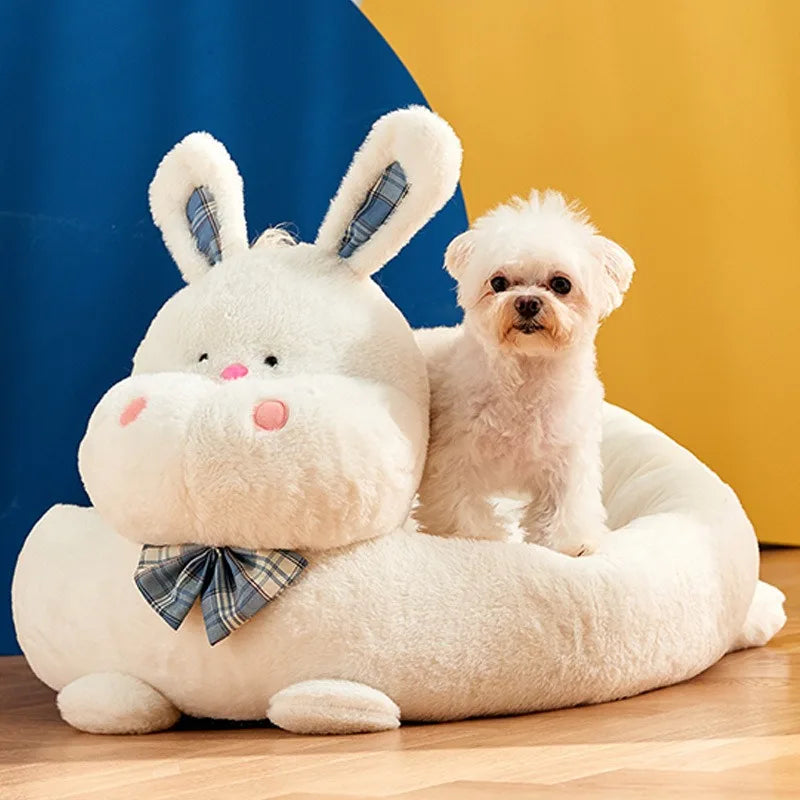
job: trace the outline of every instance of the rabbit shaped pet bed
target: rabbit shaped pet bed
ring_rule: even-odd
[[[347,173],[313,244],[297,243],[275,230],[248,245],[241,178],[223,146],[206,134],[191,134],[165,157],[150,188],[154,220],[188,284],[159,310],[135,355],[132,375],[109,389],[92,414],[79,454],[79,467],[93,507],[55,506],[34,526],[19,557],[13,584],[14,619],[20,644],[34,672],[57,693],[61,716],[74,727],[95,733],[140,733],[170,728],[181,714],[241,720],[264,719],[295,733],[339,733],[391,729],[404,720],[453,720],[607,701],[688,679],[733,649],[765,643],[784,623],[781,592],[757,580],[758,552],[752,527],[733,492],[688,452],[630,413],[606,407],[603,452],[606,501],[614,531],[592,557],[573,559],[535,545],[439,538],[403,529],[424,464],[428,427],[428,392],[425,365],[406,321],[371,278],[452,195],[459,177],[461,146],[448,124],[423,107],[389,113],[376,123]]]

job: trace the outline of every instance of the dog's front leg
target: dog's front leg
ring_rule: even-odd
[[[510,534],[495,512],[493,504],[484,496],[479,493],[465,480],[452,480],[452,472],[444,482],[424,481],[420,491],[418,507],[414,510],[414,515],[423,532],[439,536],[450,536],[481,539],[506,540]]]
[[[537,544],[553,549],[560,549],[555,545],[558,538],[559,516],[553,492],[545,491],[538,491],[530,502],[525,508],[520,524],[524,534],[524,541]]]
[[[605,523],[606,514],[602,502],[600,483],[600,475],[585,466],[581,470],[575,465],[564,472],[548,471],[540,476],[536,483],[533,498],[526,508],[521,523],[526,541],[539,544],[572,556],[588,555],[595,550],[601,536],[607,529]]]
[[[509,538],[509,531],[503,524],[496,511],[493,503],[486,497],[472,493],[465,492],[456,505],[456,515],[457,535],[469,538],[505,541]]]

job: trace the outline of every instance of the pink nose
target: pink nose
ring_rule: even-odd
[[[229,365],[222,370],[220,377],[225,380],[231,380],[245,377],[248,373],[248,368],[244,365],[240,363],[235,363]]]
[[[276,400],[266,400],[257,405],[254,411],[253,418],[256,426],[264,430],[272,431],[281,429],[286,424],[288,417],[288,410],[286,405],[282,401]]]

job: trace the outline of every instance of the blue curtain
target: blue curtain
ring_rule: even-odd
[[[129,372],[132,353],[159,305],[182,284],[147,211],[147,186],[160,157],[191,130],[208,130],[225,143],[243,173],[251,235],[274,223],[292,222],[301,239],[312,238],[354,150],[374,120],[389,109],[425,101],[404,67],[350,0],[297,0],[252,2],[119,0],[115,2],[7,0],[0,5],[0,236],[3,292],[0,296],[0,364],[5,385],[0,398],[0,653],[17,653],[8,600],[14,561],[28,529],[55,502],[87,503],[76,469],[76,451],[90,412],[105,389]],[[445,244],[467,224],[460,194],[385,271],[379,280],[414,325],[448,324],[457,318],[451,282],[440,267]]]

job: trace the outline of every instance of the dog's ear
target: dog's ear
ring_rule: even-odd
[[[468,230],[453,239],[447,247],[444,258],[444,265],[450,275],[456,280],[460,280],[464,269],[474,249],[474,231]]]
[[[325,251],[340,258],[359,278],[373,274],[398,253],[414,235],[447,201],[455,191],[459,177],[462,153],[460,141],[447,123],[428,109],[417,106],[391,112],[378,119],[355,155],[319,229],[316,244]]]
[[[188,135],[163,158],[150,185],[149,196],[152,217],[185,281],[190,282],[199,278],[218,262],[248,248],[242,181],[236,166],[221,143],[208,134],[200,132]]]
[[[625,293],[630,286],[635,269],[633,259],[622,247],[604,236],[596,235],[599,251],[599,255],[603,268],[603,296],[601,308],[601,318],[606,317],[621,305]]]

